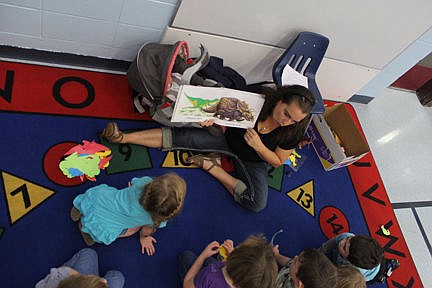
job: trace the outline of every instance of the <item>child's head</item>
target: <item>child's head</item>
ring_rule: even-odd
[[[364,277],[357,269],[350,265],[348,266],[344,266],[338,267],[338,283],[337,288],[366,288],[366,282]]]
[[[166,221],[172,218],[179,213],[184,201],[186,193],[186,183],[180,176],[175,173],[167,173],[167,174],[154,178],[151,182],[144,187],[144,190],[139,200],[140,203],[143,207],[151,216],[154,223],[154,227],[157,228],[162,221]]]
[[[290,266],[290,274],[296,287],[313,288],[319,288],[336,287],[337,281],[337,269],[329,259],[320,251],[316,249],[306,249],[298,256],[296,256]]]
[[[83,287],[92,288],[107,288],[108,286],[107,281],[104,279],[100,277],[93,275],[86,275],[81,274],[77,275],[74,275],[66,278],[59,283],[57,287],[60,288],[79,288]]]
[[[277,264],[271,246],[262,235],[257,236],[251,236],[249,237],[237,247],[234,250],[228,257],[226,263],[227,272],[235,287],[240,288],[262,288],[273,287],[277,276]]]
[[[374,239],[370,237],[362,235],[357,235],[355,236],[349,237],[342,239],[339,243],[339,252],[341,256],[345,258],[352,264],[360,268],[367,269],[371,269],[377,266],[381,261],[384,255],[383,249],[379,243]]]

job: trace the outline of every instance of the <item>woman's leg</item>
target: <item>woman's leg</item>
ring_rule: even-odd
[[[109,135],[104,135],[108,140],[117,143],[126,143],[140,145],[153,148],[163,148],[167,150],[181,149],[185,150],[189,149],[214,151],[217,150],[220,152],[229,151],[224,135],[213,135],[209,133],[207,129],[195,128],[171,128],[167,127],[144,130],[127,133],[120,131],[116,124],[110,122],[104,130]]]
[[[263,162],[249,162],[237,160],[235,166],[238,178],[234,177],[228,173],[219,166],[210,167],[214,164],[208,160],[204,160],[203,163],[202,168],[221,182],[228,191],[241,206],[254,212],[258,212],[265,208],[267,204],[268,190],[268,180],[267,164]]]
[[[228,191],[240,205],[254,212],[258,212],[266,207],[268,194],[268,180],[267,165],[263,162],[255,163],[257,162],[248,162],[237,160],[235,166],[238,178],[235,177],[228,173],[221,166],[213,165],[212,161],[204,159],[201,167],[220,182]]]
[[[89,275],[94,275],[99,276],[98,263],[98,256],[94,249],[88,248],[83,248],[74,255],[71,259],[67,261],[64,265],[73,269],[77,271],[82,274]]]
[[[240,180],[234,177],[225,171],[222,167],[217,165],[213,166],[213,163],[209,160],[203,160],[202,166],[201,168],[217,179],[226,189],[231,195],[234,195],[234,191]]]
[[[242,206],[254,212],[258,212],[265,208],[267,204],[268,192],[268,164],[264,162],[250,162],[244,161],[240,162],[238,160],[235,164],[236,171],[240,180],[242,180],[238,183],[243,185],[237,185],[234,191],[234,199]]]
[[[162,129],[160,128],[153,128],[155,129],[151,129],[139,131],[128,133],[123,133],[123,136],[120,142],[121,143],[126,143],[140,145],[153,148],[158,148],[162,147]]]

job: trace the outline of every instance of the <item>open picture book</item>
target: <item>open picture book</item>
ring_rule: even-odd
[[[264,95],[226,88],[216,87],[207,87],[187,85],[182,85],[179,90],[177,97],[171,122],[201,122],[212,118],[216,124],[224,126],[237,127],[246,129],[254,127],[256,121],[264,103]]]

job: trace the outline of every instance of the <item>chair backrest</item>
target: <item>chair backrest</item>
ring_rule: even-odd
[[[329,39],[322,35],[311,32],[301,32],[293,42],[282,55],[274,64],[272,73],[274,82],[278,85],[282,85],[282,74],[286,65],[290,66],[298,72],[308,78],[308,83],[309,89],[313,92],[317,99],[315,106],[313,108],[312,113],[319,114],[325,112],[323,100],[315,81],[315,75],[320,65],[329,44]]]

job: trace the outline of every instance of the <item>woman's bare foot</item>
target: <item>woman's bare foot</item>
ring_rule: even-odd
[[[216,166],[220,166],[221,164],[221,160],[219,159],[215,159],[216,163],[213,161],[204,159],[201,166],[200,167],[204,170],[208,172],[213,168]]]

